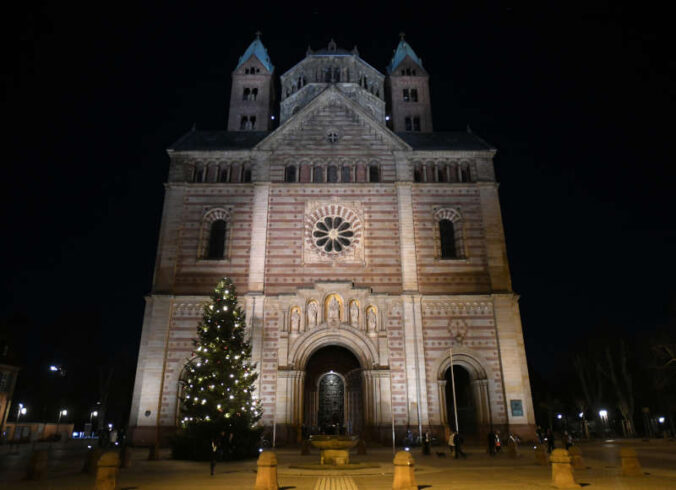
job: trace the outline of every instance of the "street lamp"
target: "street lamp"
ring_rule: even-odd
[[[662,416],[658,418],[658,422],[661,424],[663,424],[665,421],[665,417]]]
[[[607,410],[603,409],[602,408],[599,412],[599,415],[600,417],[604,422],[608,420],[607,419],[608,414]]]
[[[25,415],[27,412],[27,408],[21,403],[19,403],[18,405],[19,409],[18,407],[16,422],[17,426],[18,426],[21,415]]]
[[[557,413],[557,419],[561,420],[563,417],[563,415],[559,413],[558,415]]]
[[[57,373],[62,376],[64,376],[66,375],[66,371],[61,367],[57,365],[53,364],[49,366],[49,371],[53,373]]]

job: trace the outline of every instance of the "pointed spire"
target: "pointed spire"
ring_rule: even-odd
[[[274,70],[274,69],[267,51],[260,39],[262,34],[260,30],[255,33],[256,37],[248,47],[244,53],[240,58],[235,70],[239,68],[243,64],[248,61],[251,57],[255,55],[270,73]]]
[[[398,66],[407,56],[409,57],[422,68],[422,61],[417,55],[413,49],[405,40],[405,35],[404,31],[399,33],[400,39],[399,43],[394,53],[393,57],[387,68],[387,73],[392,73]]]

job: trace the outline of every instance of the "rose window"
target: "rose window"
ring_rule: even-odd
[[[329,216],[321,219],[315,223],[312,235],[314,244],[321,250],[328,253],[340,253],[352,244],[354,235],[351,223],[343,218],[338,216]]]

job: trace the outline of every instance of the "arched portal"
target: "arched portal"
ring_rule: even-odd
[[[316,350],[307,361],[305,368],[305,386],[303,414],[305,433],[344,433],[348,434],[357,433],[363,427],[363,399],[361,377],[361,365],[356,356],[347,348],[335,345],[330,345]]]
[[[453,373],[455,378],[456,402],[458,410],[458,425],[462,433],[477,442],[483,439],[493,424],[490,401],[488,377],[485,367],[487,363],[478,353],[465,348],[455,348],[453,354]],[[451,360],[449,355],[437,360],[433,369],[437,373],[440,416],[440,422],[449,429],[455,429],[455,417],[453,405],[453,392],[451,374]]]
[[[447,419],[451,427],[455,429],[455,410],[457,407],[457,418],[458,426],[463,434],[468,435],[475,435],[477,432],[477,410],[471,383],[470,373],[466,369],[459,365],[453,365],[453,375],[454,379],[451,378],[451,367],[448,368],[444,376],[446,382],[445,386],[447,405],[446,409]],[[453,402],[453,385],[455,385],[455,405]]]

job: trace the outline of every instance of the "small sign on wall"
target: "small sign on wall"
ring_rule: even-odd
[[[522,400],[510,400],[511,412],[512,416],[515,417],[519,416],[523,416],[523,405]]]

